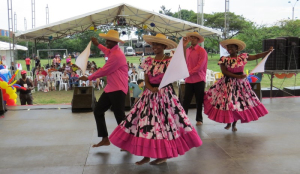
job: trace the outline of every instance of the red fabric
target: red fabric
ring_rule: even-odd
[[[118,147],[128,151],[132,154],[140,156],[148,157],[153,158],[168,158],[177,157],[178,155],[182,155],[189,150],[194,147],[198,147],[202,145],[202,141],[201,140],[195,129],[183,135],[176,139],[172,140],[161,139],[161,140],[136,137],[134,135],[126,133],[122,128],[123,127],[118,126],[112,133],[109,138],[112,143]]]
[[[186,53],[186,59],[187,65],[189,72],[190,76],[187,78],[185,80],[186,83],[196,83],[202,81],[206,82],[206,75],[208,56],[207,58],[207,53],[204,48],[203,48],[198,45],[197,45],[193,48],[191,47],[187,48]]]
[[[30,65],[30,58],[27,58],[25,59],[26,65]]]
[[[109,49],[100,44],[99,43],[98,47],[102,52],[110,58],[108,60],[102,68],[100,68],[94,73],[88,77],[89,81],[94,80],[100,77],[107,76],[107,84],[104,90],[107,93],[122,90],[126,95],[128,91],[128,68],[126,58],[124,54],[121,50],[118,45],[115,46],[111,49]]]
[[[47,72],[46,71],[42,71],[41,74],[42,74],[46,77],[47,76]]]

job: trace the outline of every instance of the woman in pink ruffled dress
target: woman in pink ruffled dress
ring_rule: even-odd
[[[204,102],[204,113],[207,114],[210,119],[222,123],[227,123],[226,130],[230,129],[232,123],[232,131],[237,131],[236,124],[238,120],[241,120],[241,123],[246,123],[257,120],[268,113],[267,109],[264,106],[260,101],[253,90],[252,90],[249,82],[243,72],[244,71],[244,67],[248,61],[254,60],[265,57],[273,48],[271,46],[270,50],[256,55],[249,55],[245,53],[238,55],[238,51],[242,51],[247,46],[244,42],[237,39],[229,39],[221,42],[220,44],[227,50],[230,55],[226,57],[225,56],[221,57],[218,63],[224,76],[217,82],[205,93]]]
[[[145,89],[140,99],[136,103],[125,119],[113,132],[109,138],[113,144],[133,154],[145,157],[140,161],[136,162],[137,165],[141,165],[150,161],[150,158],[157,158],[153,161],[149,164],[160,164],[164,162],[169,158],[177,157],[178,155],[182,155],[191,148],[200,146],[202,142],[199,136],[189,120],[174,91],[172,84],[166,86],[159,90],[158,87],[170,62],[171,57],[164,55],[164,49],[170,49],[174,48],[178,45],[171,40],[167,39],[163,34],[158,34],[155,36],[143,36],[144,40],[151,45],[155,54],[155,58],[147,57],[142,65],[145,72]]]

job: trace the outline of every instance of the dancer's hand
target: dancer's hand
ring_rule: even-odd
[[[238,78],[239,79],[243,79],[247,77],[247,75],[243,74],[242,75],[238,75],[237,79]]]
[[[98,40],[94,37],[91,38],[92,43],[96,46],[100,45],[99,44]]]
[[[88,77],[84,76],[81,76],[80,78],[79,76],[79,80],[86,81],[88,80]]]
[[[183,46],[185,49],[190,41],[189,37],[183,37]]]
[[[268,51],[269,52],[273,51],[273,49],[274,51],[273,46],[271,46]]]

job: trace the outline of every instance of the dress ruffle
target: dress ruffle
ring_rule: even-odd
[[[184,134],[177,138],[172,140],[160,139],[161,140],[155,139],[148,139],[139,137],[135,137],[134,135],[126,133],[119,125],[112,133],[109,138],[112,143],[118,147],[123,149],[135,155],[153,158],[171,158],[179,156],[177,155],[182,155],[189,150],[194,147],[198,147],[202,145],[202,142],[200,138],[194,138],[199,137],[195,129],[191,131]]]
[[[204,113],[212,120],[222,123],[231,123],[240,119],[243,124],[248,122],[257,120],[268,113],[267,109],[264,106],[259,100],[254,92],[251,87],[247,79],[239,79],[227,77],[223,77],[216,83],[205,93],[204,100]]]

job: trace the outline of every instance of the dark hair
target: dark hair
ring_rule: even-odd
[[[145,81],[141,79],[140,78],[137,82],[138,85],[143,82]]]

